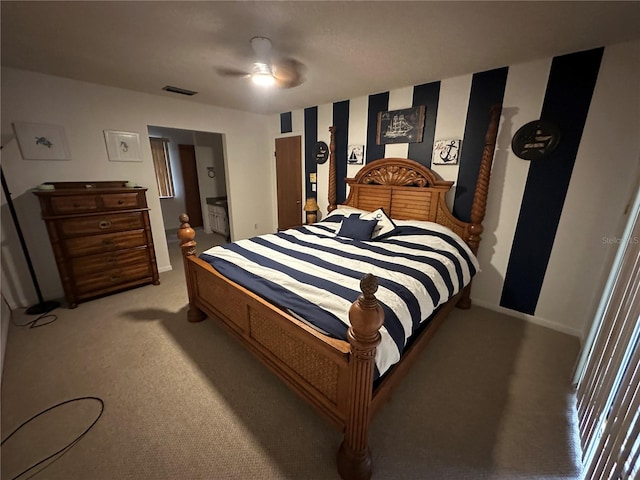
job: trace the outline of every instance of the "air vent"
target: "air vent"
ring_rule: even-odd
[[[172,86],[166,85],[168,86],[163,87],[163,90],[174,93],[182,94],[183,95],[192,96],[198,93],[198,92],[193,91],[184,89],[178,87]]]

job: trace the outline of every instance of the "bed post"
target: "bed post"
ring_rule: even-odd
[[[193,281],[190,273],[188,257],[195,255],[196,242],[194,240],[195,236],[195,232],[189,224],[189,218],[187,214],[182,214],[179,216],[180,226],[177,235],[180,241],[180,246],[182,251],[184,268],[189,301],[189,309],[187,315],[188,322],[198,322],[203,320],[206,316],[202,311],[193,305],[194,292],[193,291]]]
[[[328,214],[337,208],[336,178],[335,151],[335,126],[329,126],[330,136],[330,145],[329,150],[330,154],[329,159],[329,173],[328,196]]]
[[[378,287],[377,278],[371,274],[367,274],[361,278],[360,286],[362,293],[352,305],[349,312],[349,319],[351,326],[348,330],[348,340],[351,345],[351,353],[349,361],[349,388],[351,401],[346,422],[344,438],[338,452],[337,464],[340,476],[345,480],[366,480],[370,478],[372,470],[371,456],[368,445],[368,433],[369,429],[376,347],[381,341],[379,330],[384,320],[384,314],[374,294]]]
[[[482,223],[485,217],[487,200],[492,167],[499,124],[502,109],[501,105],[495,105],[490,108],[491,119],[485,137],[485,145],[483,150],[481,163],[476,185],[471,211],[468,244],[475,256],[477,254],[483,228]],[[468,309],[471,305],[470,293],[471,283],[465,287],[461,297],[457,304],[458,308]]]

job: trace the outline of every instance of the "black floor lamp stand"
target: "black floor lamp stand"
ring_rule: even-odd
[[[26,313],[31,315],[47,313],[61,305],[60,303],[54,300],[50,301],[44,301],[42,295],[35,273],[33,266],[25,241],[16,213],[10,193],[8,189],[4,174],[0,166],[0,174],[3,192],[7,201],[12,218],[14,224],[18,235],[23,253],[29,270],[33,285],[37,295],[39,303],[28,308],[27,307]]]

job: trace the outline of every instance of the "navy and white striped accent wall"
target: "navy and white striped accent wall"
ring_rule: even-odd
[[[603,48],[553,58],[540,118],[554,122],[562,133],[561,142],[548,158],[531,163],[521,203],[521,207],[503,287],[500,306],[533,315],[535,311],[564,204],[599,70]]]
[[[304,125],[291,125],[291,112],[280,114],[281,133],[298,131],[305,136],[305,157],[311,154],[309,147],[318,140],[329,141],[328,126],[335,125],[338,180],[338,202],[343,201],[348,193],[340,179],[353,176],[362,166],[347,163],[347,145],[365,145],[365,163],[389,156],[410,158],[430,167],[445,179],[457,182],[447,199],[455,215],[466,222],[469,218],[491,105],[502,104],[503,110],[495,157],[484,233],[478,256],[482,270],[475,279],[472,297],[477,305],[504,310],[575,335],[582,335],[590,311],[588,301],[576,306],[582,294],[597,295],[600,278],[585,272],[600,273],[611,253],[602,247],[600,230],[617,225],[619,218],[597,222],[592,221],[593,213],[612,201],[599,202],[589,192],[577,188],[582,184],[596,185],[607,179],[628,181],[618,173],[633,166],[634,159],[607,159],[618,167],[596,176],[594,167],[601,158],[590,153],[603,150],[602,141],[582,141],[586,131],[602,130],[601,123],[613,101],[631,117],[638,114],[623,97],[636,95],[628,84],[610,85],[627,55],[637,54],[637,43],[618,47],[601,48],[520,64],[313,107],[313,121],[307,118],[310,109],[304,110]],[[426,106],[425,128],[422,142],[409,144],[376,145],[378,112],[418,106]],[[516,157],[510,150],[511,138],[520,126],[537,119],[550,120],[558,125],[562,133],[560,146],[547,159],[529,162]],[[432,165],[433,142],[440,139],[462,139],[459,165]],[[328,166],[305,161],[306,174],[318,172],[317,198],[322,212],[326,213]],[[590,243],[571,237],[577,223]],[[578,267],[587,251],[592,264],[588,267]],[[627,127],[621,124],[606,126],[612,134]],[[566,275],[578,286],[567,293]],[[607,87],[596,88],[606,81]]]

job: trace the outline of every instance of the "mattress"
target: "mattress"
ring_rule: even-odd
[[[360,293],[360,278],[367,273],[375,274],[379,285],[376,296],[385,314],[384,324],[380,331],[382,339],[376,353],[376,377],[380,376],[399,360],[412,334],[441,305],[464,288],[478,270],[478,261],[463,240],[449,229],[436,223],[417,221],[394,221],[394,229],[371,240],[358,240],[340,235],[343,220],[355,214],[351,211],[340,210],[318,223],[276,233],[258,236],[211,248],[199,256],[218,272],[327,335],[346,341],[349,325],[348,310]]]

